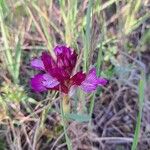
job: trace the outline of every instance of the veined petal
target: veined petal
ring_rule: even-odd
[[[45,70],[45,68],[43,62],[40,58],[36,58],[38,59],[33,59],[31,62],[31,66],[39,70]]]
[[[61,85],[61,89],[60,89],[63,93],[67,94],[69,91],[69,89],[66,85],[62,84]]]
[[[51,76],[55,78],[59,81],[63,81],[68,78],[69,78],[69,75],[66,70],[68,70],[63,67],[63,64],[62,65],[61,67],[61,63],[63,63],[62,61],[60,62],[58,63],[60,63],[58,67],[58,65],[47,52],[43,52],[42,55],[42,57],[41,57],[44,64],[45,69]]]
[[[96,74],[96,68],[92,68],[89,72],[89,73],[86,78],[86,80],[85,78],[86,82],[87,82],[95,84],[98,82]]]
[[[60,67],[60,65],[66,68],[68,68],[72,71],[75,66],[77,59],[77,55],[75,51],[74,51],[69,47],[62,45],[58,45],[60,46],[56,46],[54,49],[55,53],[56,53],[59,65]],[[62,61],[63,61],[63,63],[59,63]]]
[[[70,79],[72,83],[72,85],[81,85],[81,83],[85,80],[86,76],[86,74],[81,71],[79,72],[78,72]]]
[[[70,56],[70,60],[71,68],[74,68],[76,64],[77,58],[78,55],[77,55],[75,51],[74,51],[72,55]]]
[[[59,45],[55,47],[54,50],[57,56],[58,55],[63,54],[68,56],[68,59],[71,54],[72,53],[71,48],[68,47],[63,45]]]
[[[53,90],[54,90],[65,93],[66,95],[69,91],[69,88],[65,85],[62,83],[60,83],[60,84],[50,89]]]
[[[52,57],[46,52],[43,52],[41,58],[43,62],[44,66],[47,72],[48,71],[50,73],[52,68],[55,68],[56,66],[56,64]]]
[[[99,80],[99,84],[104,86],[105,85],[109,82],[104,78],[100,77],[97,79]]]
[[[97,86],[98,85],[93,85],[92,83],[84,82],[80,85],[80,86],[83,91],[87,93],[89,93],[95,90],[96,90]]]
[[[52,72],[51,74],[52,76],[57,78],[59,81],[64,82],[64,80],[65,80],[69,79],[75,66],[77,58],[77,55],[74,50],[73,52],[72,49],[69,47],[63,45],[59,45],[55,47],[54,50],[56,54],[57,58],[57,67],[55,67],[54,70],[53,68],[51,72]]]
[[[99,77],[99,79],[96,75],[96,70],[97,69],[93,68],[89,71],[89,73],[85,79],[81,84],[80,86],[82,89],[84,91],[88,93],[93,91],[97,89],[96,88],[100,85],[100,86],[105,85],[106,85],[107,81],[106,79]]]
[[[43,74],[39,74],[35,75],[32,79],[31,77],[31,86],[34,91],[39,92],[46,91],[47,90],[46,87],[44,87],[43,83],[44,79],[43,78]]]
[[[43,85],[47,88],[52,88],[58,85],[59,83],[57,79],[52,77],[52,76],[48,74],[44,74],[43,77],[43,82],[42,80]]]
[[[58,81],[63,82],[65,81],[63,80],[67,80],[70,76],[65,69],[59,68],[55,68],[51,70],[51,75],[57,79]]]
[[[54,50],[57,56],[58,55],[63,53],[63,46],[56,46],[54,49]]]

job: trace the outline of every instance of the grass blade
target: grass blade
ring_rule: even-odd
[[[140,130],[141,126],[142,112],[144,100],[144,93],[145,81],[145,77],[144,73],[142,73],[142,77],[139,82],[139,111],[137,119],[136,128],[135,130],[133,142],[131,150],[136,150],[137,148],[137,146],[139,138]]]
[[[16,47],[15,55],[15,59],[13,60],[15,60],[14,67],[14,82],[16,83],[20,82],[18,81],[19,77],[19,71],[20,67],[21,55],[22,50],[21,49],[21,44],[19,39]]]
[[[0,23],[1,31],[3,39],[5,49],[5,53],[7,66],[9,71],[13,78],[13,60],[9,47],[8,37],[7,39],[8,35],[8,31],[3,19],[4,15],[3,11],[6,9],[2,7],[6,6],[4,5],[4,1],[1,1],[0,6]]]
[[[85,33],[84,42],[85,40],[84,45],[85,43],[83,56],[84,58],[83,57],[84,62],[83,69],[85,71],[87,71],[88,63],[88,56],[90,48],[91,34],[90,35],[91,29],[91,16],[92,8],[93,0],[89,0],[88,8],[86,18],[86,24]]]
[[[88,122],[90,120],[90,116],[86,114],[80,114],[72,113],[70,114],[66,114],[66,118],[72,120],[74,120],[78,122]]]

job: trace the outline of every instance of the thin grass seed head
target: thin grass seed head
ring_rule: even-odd
[[[89,93],[95,90],[98,86],[102,86],[106,85],[107,81],[106,79],[99,77],[96,76],[96,70],[97,69],[93,68],[87,74],[81,71],[78,72],[73,75],[72,74],[76,64],[77,60],[77,56],[78,56],[74,50],[69,47],[62,45],[58,46],[57,45],[54,49],[56,56],[56,60],[53,59],[51,55],[47,52],[43,52],[40,58],[36,58],[31,61],[31,66],[36,69],[41,71],[42,72],[38,74],[31,78],[31,86],[33,90],[37,92],[41,92],[49,90],[53,90],[60,91],[66,94],[70,93],[69,92],[73,87],[75,88],[80,87],[84,92]]]

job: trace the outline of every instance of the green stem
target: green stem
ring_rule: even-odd
[[[62,102],[62,107],[64,114],[71,112],[70,111],[70,107],[69,98],[66,94],[65,96],[64,94]]]
[[[63,101],[61,103],[61,112],[63,127],[65,136],[67,147],[68,150],[72,150],[72,145],[70,140],[67,134],[67,122],[65,117],[65,113],[66,113],[68,112],[68,108],[71,108],[67,106],[69,105],[65,105],[68,104],[65,102],[68,102],[68,96],[66,95],[64,96],[63,97]],[[65,110],[66,112],[63,111]]]

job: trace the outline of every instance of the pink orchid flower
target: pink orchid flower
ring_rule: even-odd
[[[77,55],[75,51],[73,51],[70,47],[62,46],[56,46],[54,49],[56,56],[56,60],[53,59],[51,55],[47,52],[43,52],[41,57],[40,58],[36,58],[31,61],[31,66],[36,69],[41,71],[41,73],[36,75],[32,78],[31,79],[31,86],[33,90],[37,92],[41,92],[49,90],[55,90],[60,91],[66,94],[68,94],[71,88],[74,87],[80,87],[84,92],[89,93],[95,90],[99,86],[103,86],[107,84],[107,80],[101,77],[97,77],[96,74],[96,70],[97,69],[93,68],[87,74],[80,71],[73,75],[72,75],[74,67],[75,67],[77,59]]]

